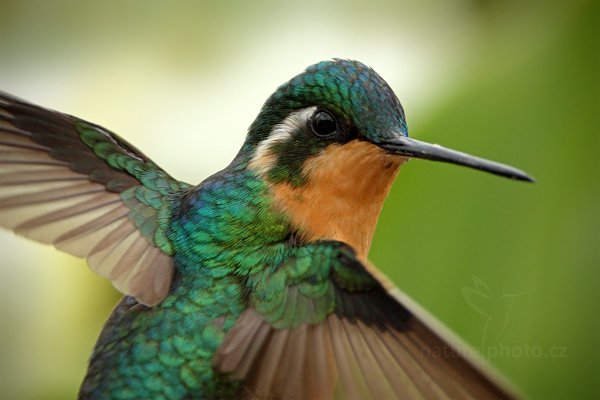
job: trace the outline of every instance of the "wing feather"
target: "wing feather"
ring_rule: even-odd
[[[76,256],[86,258],[93,271],[110,279],[117,289],[148,305],[154,305],[161,301],[168,292],[173,271],[173,263],[168,247],[154,243],[153,233],[162,228],[155,202],[149,204],[145,197],[135,196],[139,188],[157,192],[153,199],[175,195],[174,188],[184,189],[190,186],[173,179],[153,164],[146,156],[114,134],[100,127],[67,115],[51,111],[25,102],[0,92],[0,226],[14,230],[18,234],[49,244]],[[159,204],[169,207],[167,202]]]
[[[282,354],[286,346],[287,339],[290,334],[290,330],[280,330],[272,333],[268,346],[263,348],[263,354],[261,357],[261,363],[259,367],[254,369],[252,372],[260,372],[255,377],[256,382],[253,391],[258,397],[268,397],[273,391],[273,384],[278,371],[281,370],[281,362]]]
[[[333,354],[331,336],[326,324],[311,324],[307,326],[307,342],[305,372],[305,383],[308,393],[307,398],[322,399],[330,397],[338,377]]]
[[[308,274],[302,284],[313,283],[315,290],[299,290],[292,284],[282,293],[269,299],[279,298],[280,304],[267,307],[260,304],[243,312],[234,326],[225,337],[213,360],[214,369],[237,380],[243,380],[248,398],[309,399],[505,399],[516,397],[510,387],[495,380],[493,373],[472,362],[464,353],[467,347],[447,338],[446,333],[425,323],[431,319],[417,311],[409,310],[399,301],[396,288],[388,281],[368,280],[365,274],[372,276],[372,265],[368,269],[355,260],[345,264],[348,258],[333,259],[331,266],[317,264],[323,261],[322,253],[313,258],[315,275]],[[334,292],[333,296],[315,288],[323,287],[318,278],[325,271],[333,271],[332,283],[329,287]],[[325,298],[334,299],[335,307],[326,309],[324,318],[317,320],[315,314]],[[292,282],[298,282],[298,267],[288,259],[287,264],[276,270],[280,274],[286,266],[294,271]],[[295,312],[301,316],[300,322],[285,326],[281,321],[299,321]],[[383,275],[378,273],[377,278],[382,279]]]
[[[336,367],[338,371],[340,379],[339,384],[336,389],[341,397],[360,399],[373,397],[369,395],[368,387],[359,365],[359,360],[353,352],[348,334],[344,328],[344,323],[338,318],[327,318],[327,323],[330,334],[329,336],[332,342],[333,355],[336,361]]]

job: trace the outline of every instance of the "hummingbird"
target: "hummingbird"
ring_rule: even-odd
[[[517,394],[505,380],[467,350],[456,337],[395,286],[367,258],[380,210],[400,168],[411,157],[462,165],[517,180],[534,181],[526,173],[515,168],[409,138],[404,110],[392,89],[373,69],[357,61],[334,59],[314,64],[281,86],[267,99],[250,128],[238,154],[228,166],[195,186],[173,178],[140,151],[109,130],[73,116],[45,109],[5,93],[0,94],[0,226],[87,260],[92,270],[108,279],[124,296],[103,326],[78,395],[80,399],[422,399],[511,399]]]

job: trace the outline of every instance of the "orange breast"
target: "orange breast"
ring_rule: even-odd
[[[370,248],[377,221],[384,201],[401,165],[407,158],[390,155],[378,147],[365,141],[354,140],[344,145],[331,145],[321,153],[305,163],[303,170],[307,178],[307,182],[299,188],[286,183],[272,186],[276,207],[290,218],[293,226],[297,228],[302,238],[310,241],[324,239],[341,241],[353,246],[360,258],[365,259]]]

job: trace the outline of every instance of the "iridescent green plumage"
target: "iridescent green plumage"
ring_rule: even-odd
[[[371,69],[355,61],[335,60],[316,64],[278,89],[265,103],[237,157],[228,167],[194,187],[170,177],[143,154],[111,132],[71,116],[42,109],[7,95],[0,95],[0,186],[7,194],[0,194],[0,225],[89,260],[90,266],[126,294],[107,322],[96,345],[79,397],[97,399],[305,398],[506,397],[507,393],[450,348],[446,341],[402,304],[394,287],[364,260],[379,211],[396,171],[407,155],[458,162],[446,154],[408,141],[403,109],[390,87]],[[522,178],[514,169],[478,162],[475,167]],[[433,350],[447,351],[450,357],[437,358],[427,354]],[[326,119],[326,125],[314,125],[317,114]],[[348,244],[339,240],[349,234]]]
[[[327,107],[351,119],[356,128],[371,141],[379,142],[393,133],[407,134],[407,127],[403,109],[395,94],[383,79],[374,71],[360,62],[347,60],[336,60],[334,61],[324,61],[309,67],[305,71],[278,88],[266,102],[250,129],[247,141],[254,144],[267,137],[273,126],[294,110],[313,105]]]

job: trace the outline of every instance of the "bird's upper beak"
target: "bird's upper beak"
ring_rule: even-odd
[[[525,172],[513,167],[474,156],[468,154],[445,148],[435,144],[431,144],[406,137],[399,135],[378,144],[378,146],[393,154],[411,157],[444,162],[465,166],[510,178],[523,181],[534,182],[534,179]]]

